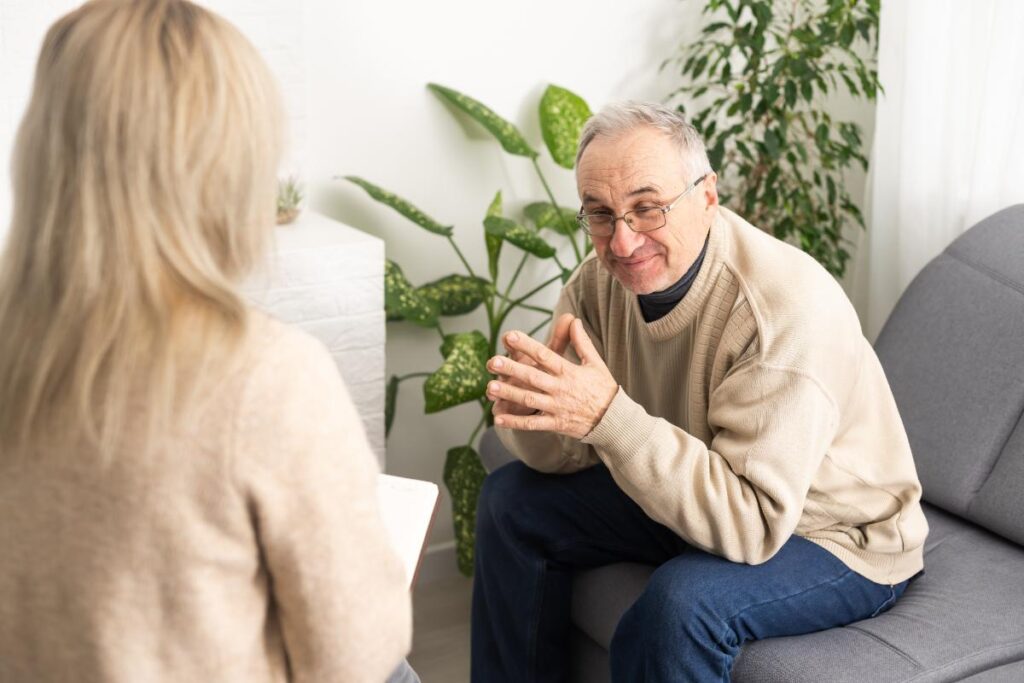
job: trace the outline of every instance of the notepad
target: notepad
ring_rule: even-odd
[[[414,585],[426,546],[428,535],[437,511],[439,499],[439,487],[431,482],[380,473],[378,481],[378,492],[383,521],[395,550],[404,565],[410,590]]]

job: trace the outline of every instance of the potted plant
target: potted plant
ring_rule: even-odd
[[[838,89],[873,102],[880,88],[876,66],[861,55],[875,55],[880,0],[707,0],[703,11],[709,19],[697,41],[683,47],[679,56],[666,62],[678,65],[686,83],[673,93],[681,110],[704,137],[712,166],[719,174],[721,199],[753,223],[802,248],[836,276],[844,274],[849,255],[844,227],[850,224],[864,226],[863,216],[844,185],[843,172],[856,163],[867,169],[862,132],[857,124],[832,118],[823,99]]]
[[[433,83],[427,86],[459,116],[467,116],[488,131],[507,153],[529,159],[545,191],[545,199],[531,203],[515,214],[505,207],[498,189],[481,221],[480,235],[486,242],[487,269],[472,267],[455,240],[453,226],[440,222],[401,197],[359,176],[344,176],[348,180],[437,239],[447,240],[464,270],[423,284],[410,283],[397,263],[387,260],[385,276],[385,306],[388,319],[438,330],[440,363],[436,369],[388,378],[385,416],[386,434],[393,426],[397,393],[404,382],[421,378],[425,413],[434,413],[465,403],[477,403],[481,413],[466,441],[447,450],[443,479],[452,499],[458,567],[467,576],[472,574],[476,503],[485,474],[475,445],[482,429],[493,424],[491,405],[484,395],[489,378],[485,361],[499,351],[499,340],[510,313],[524,309],[539,314],[531,335],[549,323],[552,311],[534,299],[554,282],[565,281],[589,250],[589,243],[577,233],[575,210],[559,205],[537,161],[539,154],[514,125],[479,101],[450,88]],[[580,130],[591,113],[586,101],[568,90],[550,84],[539,102],[539,120],[544,142],[555,163],[566,169],[573,169]],[[483,328],[452,332],[448,319],[466,315],[481,308],[487,317]],[[539,282],[524,283],[521,279],[526,263],[533,258],[552,263],[551,274]],[[507,247],[521,252],[517,266],[510,277],[500,271],[500,253]],[[572,258],[566,263],[554,245],[571,246]]]

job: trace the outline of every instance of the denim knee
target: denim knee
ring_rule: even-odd
[[[516,516],[516,508],[521,507],[524,496],[529,495],[530,487],[528,481],[532,472],[526,465],[519,461],[514,461],[503,466],[490,473],[484,480],[478,500],[477,519],[477,536],[485,536],[497,526],[505,527],[507,520]]]
[[[655,571],[641,595],[623,616],[613,638],[612,647],[625,640],[640,638],[652,645],[659,641],[678,642],[681,637],[698,637],[702,640],[719,632],[722,621],[714,608],[707,591],[711,587],[703,585],[699,580],[688,581],[670,573]]]

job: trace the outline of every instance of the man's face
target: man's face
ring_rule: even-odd
[[[584,213],[610,212],[619,217],[628,211],[647,206],[666,206],[697,178],[687,177],[679,147],[668,136],[654,128],[640,127],[619,135],[596,137],[586,148],[577,167],[577,185]],[[598,257],[611,274],[628,289],[639,295],[665,290],[682,277],[699,255],[717,208],[716,176],[712,173],[680,201],[666,215],[666,226],[654,231],[636,234],[620,219],[612,236],[591,236]]]

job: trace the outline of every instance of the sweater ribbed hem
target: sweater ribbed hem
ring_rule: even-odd
[[[832,554],[854,572],[878,584],[891,585],[900,583],[914,576],[923,569],[923,547],[908,550],[897,555],[874,553],[852,548],[848,548],[829,539],[804,537]]]
[[[594,446],[603,460],[610,459],[619,464],[627,463],[647,442],[659,419],[649,415],[641,405],[630,398],[620,386],[616,394],[601,420],[581,441]]]

